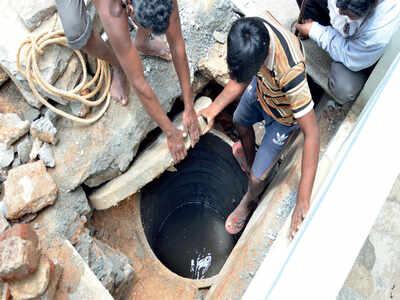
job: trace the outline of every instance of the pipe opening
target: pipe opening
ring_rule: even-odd
[[[242,171],[232,155],[230,146],[220,138],[212,134],[207,134],[201,138],[195,148],[190,150],[186,159],[177,166],[177,172],[166,172],[158,179],[146,186],[143,190],[140,204],[143,227],[148,241],[154,253],[163,264],[173,272],[184,277],[194,279],[203,279],[218,274],[238,239],[240,235],[232,236],[225,231],[225,219],[241,200],[247,189],[247,177]]]

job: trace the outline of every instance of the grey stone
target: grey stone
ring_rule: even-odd
[[[24,98],[12,80],[10,80],[3,85],[0,90],[0,113],[6,114],[9,113],[16,113],[22,120],[26,120],[31,122],[38,118],[41,112],[38,109],[34,108],[25,101],[24,102]]]
[[[215,40],[216,41],[221,44],[224,44],[226,42],[227,38],[227,34],[219,31],[215,31],[213,34],[213,36]]]
[[[33,142],[30,154],[29,155],[29,159],[32,160],[36,159],[39,154],[40,149],[43,143],[40,139],[36,138],[33,141]]]
[[[55,149],[56,167],[50,171],[60,189],[67,191],[72,190],[90,178],[98,184],[103,183],[113,178],[121,172],[125,171],[136,154],[139,144],[152,129],[156,127],[156,123],[150,118],[137,96],[136,92],[132,90],[129,96],[129,105],[122,107],[119,103],[112,102],[104,116],[97,122],[89,126],[83,126],[64,119],[59,120],[57,124],[59,143]],[[199,58],[205,55],[213,43],[212,34],[215,30],[226,32],[236,17],[229,2],[224,0],[211,1],[207,5],[202,2],[194,5],[192,0],[184,0],[179,3],[183,35],[185,39],[191,77],[193,77]],[[174,101],[181,95],[180,85],[173,64],[161,60],[157,58],[145,57],[144,62],[151,62],[152,71],[146,79],[157,96],[164,111],[170,111]],[[101,108],[95,108],[93,114]]]
[[[12,146],[11,148],[7,149],[7,147],[3,144],[0,143],[0,168],[4,168],[7,167],[13,162],[14,158],[14,147]]]
[[[45,110],[44,117],[46,118],[52,122],[54,122],[58,120],[61,116],[58,114],[47,108]]]
[[[50,167],[51,168],[55,167],[55,162],[53,150],[51,146],[47,143],[44,143],[40,149],[39,152],[39,159],[43,161],[45,163],[46,167]]]
[[[0,66],[5,70],[16,85],[27,102],[35,108],[40,108],[42,104],[37,97],[32,94],[27,81],[19,71],[16,63],[18,50],[21,44],[31,33],[21,19],[16,11],[8,1],[0,1],[0,28],[10,28],[13,30],[3,30],[2,37],[0,44]],[[50,45],[44,49],[44,55],[38,57],[39,61],[39,68],[45,80],[52,84],[63,73],[72,54],[71,50],[59,45]],[[41,26],[32,32],[34,34],[46,31],[51,31],[53,28],[56,14],[47,20],[43,21]],[[60,21],[58,21],[55,30],[63,29]],[[17,2],[29,3],[32,1],[12,1]],[[21,63],[24,65],[24,61]]]
[[[376,259],[375,250],[374,246],[373,246],[368,237],[363,246],[356,260],[356,263],[363,265],[368,271],[371,271],[375,264]]]
[[[8,74],[2,69],[0,67],[0,88],[9,78]]]
[[[78,101],[71,101],[69,104],[69,106],[73,115],[83,118],[84,117],[90,112],[90,108],[86,105]]]
[[[146,184],[151,181],[165,171],[168,167],[173,166],[173,160],[169,150],[165,134],[162,134],[159,138],[138,156],[127,172],[109,182],[93,192],[89,197],[91,204],[94,208],[99,210],[109,208],[115,205],[129,196],[135,193]],[[198,111],[205,108],[211,104],[211,98],[202,97],[195,102],[195,110]],[[199,118],[199,122],[203,131],[205,129],[206,125],[205,121],[201,118]],[[188,137],[185,141],[185,145],[187,149],[190,148],[190,142]],[[182,118],[178,118],[173,124],[179,124]]]
[[[42,22],[43,21],[48,18],[55,13],[56,9],[55,2],[54,0],[32,0],[30,1],[12,1],[12,4],[21,19],[27,28],[31,31],[36,28],[39,27]]]
[[[29,155],[31,151],[33,146],[33,142],[31,137],[30,135],[27,135],[19,141],[18,143],[17,141],[16,147],[19,159],[20,159],[23,164],[27,163],[29,160]]]
[[[31,123],[30,133],[33,138],[37,138],[44,142],[53,144],[53,145],[57,143],[57,137],[56,139],[57,130],[51,121],[47,118],[41,118]]]
[[[343,287],[336,298],[336,300],[367,300],[366,298],[358,293],[353,289],[348,287]]]
[[[13,113],[3,114],[0,113],[0,143],[4,143],[8,148],[15,142],[29,131],[29,125],[30,125],[29,121],[22,121],[17,114]]]

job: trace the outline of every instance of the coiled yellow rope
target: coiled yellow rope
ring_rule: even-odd
[[[111,73],[108,63],[97,58],[97,67],[96,74],[90,82],[87,82],[87,70],[85,61],[80,51],[73,50],[78,57],[81,63],[83,71],[83,75],[79,84],[73,89],[68,91],[59,89],[48,83],[41,75],[38,65],[38,54],[43,56],[45,47],[52,44],[58,44],[70,48],[63,31],[56,31],[46,32],[34,37],[30,37],[20,45],[17,54],[17,65],[20,72],[27,80],[33,94],[47,107],[54,112],[73,121],[85,124],[90,124],[98,120],[106,111],[110,103],[110,98],[109,91],[111,84]],[[105,100],[106,102],[100,111],[92,118],[80,118],[58,109],[48,102],[37,90],[36,85],[49,94],[62,97],[71,101],[78,101],[91,107],[100,105]],[[23,47],[27,47],[24,57],[25,67],[25,72],[22,68],[20,58]],[[98,99],[94,101],[88,100],[101,91],[104,83],[106,85]],[[93,90],[85,95],[85,91],[94,84]]]

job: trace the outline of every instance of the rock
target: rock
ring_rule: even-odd
[[[8,169],[6,168],[4,169],[0,169],[0,183],[4,182],[7,178],[8,174]],[[2,203],[1,201],[0,203]]]
[[[210,79],[206,77],[200,72],[196,72],[194,75],[194,79],[192,85],[192,90],[194,94],[197,94],[202,91],[205,87],[210,81]]]
[[[46,255],[41,255],[40,262],[37,271],[29,275],[29,276],[22,280],[10,282],[9,285],[12,297],[15,299],[23,300],[34,299],[41,296],[45,293],[50,281],[50,275],[52,270],[54,273],[54,266],[53,264]]]
[[[25,278],[30,274],[36,271],[39,261],[40,253],[38,249],[38,237],[29,225],[25,224],[17,224],[0,235],[0,278],[3,280],[19,280]]]
[[[3,34],[0,43],[0,66],[5,70],[16,85],[27,102],[35,108],[40,108],[43,104],[32,93],[29,87],[27,80],[19,73],[16,61],[18,50],[21,44],[31,33],[25,25],[14,8],[6,1],[0,1],[0,28],[12,28],[12,30],[3,30]],[[71,50],[63,46],[57,45],[50,45],[44,49],[44,55],[39,57],[39,68],[45,80],[52,84],[56,81],[59,76],[63,73],[72,54]],[[43,21],[39,28],[33,30],[32,34],[35,35],[45,32],[52,31],[56,15],[54,15],[47,20]],[[62,26],[59,20],[54,30],[61,30]],[[33,1],[16,1],[28,5]],[[24,61],[21,63],[24,65]]]
[[[78,252],[87,263],[96,276],[106,289],[113,295],[115,299],[123,299],[126,291],[131,286],[134,273],[133,267],[129,264],[129,259],[118,251],[108,246],[95,238],[92,238],[86,231],[79,239],[76,248]]]
[[[215,31],[213,34],[213,39],[214,37],[215,41],[221,44],[224,44],[227,40],[227,34],[219,31]]]
[[[23,165],[9,171],[8,177],[5,183],[5,190],[4,199],[7,209],[7,213],[6,217],[9,219],[16,219],[28,213],[35,213],[47,206],[51,205],[56,201],[58,189],[52,177],[47,173],[45,165],[42,161],[35,162]]]
[[[135,193],[141,188],[164,172],[169,167],[173,165],[173,161],[169,150],[165,134],[162,134],[159,138],[137,157],[135,161],[126,173],[114,179],[93,192],[89,197],[91,205],[98,210],[106,209],[111,207]],[[211,104],[211,98],[201,97],[195,102],[195,110],[198,111],[205,108]],[[206,126],[205,121],[199,117],[201,129],[204,130]],[[187,150],[190,146],[190,144],[188,137],[185,142]],[[173,124],[179,124],[181,119],[178,118]]]
[[[6,145],[2,143],[0,143],[0,168],[5,168],[9,166],[13,161],[14,159],[14,148],[12,145],[11,148],[7,149]]]
[[[2,69],[0,67],[0,88],[9,78],[8,74]]]
[[[31,31],[36,28],[39,27],[43,20],[48,18],[53,15],[56,11],[55,0],[33,0],[31,1],[13,1],[12,4],[14,8],[23,22],[27,28]]]
[[[90,107],[80,102],[76,101],[73,101],[69,103],[69,106],[73,115],[83,118],[84,117],[90,113]]]
[[[222,44],[216,43],[213,48],[210,49],[207,56],[200,59],[198,67],[205,77],[215,80],[219,85],[226,86],[230,79],[228,67],[226,62],[227,48],[226,44]]]
[[[11,166],[11,168],[15,168],[21,165],[22,163],[19,157],[15,157],[15,158]]]
[[[126,171],[137,152],[140,143],[150,131],[156,127],[155,123],[149,116],[140,102],[133,88],[129,96],[129,104],[123,107],[117,103],[112,102],[105,115],[97,122],[89,126],[83,126],[64,119],[59,120],[57,124],[59,143],[55,149],[56,167],[50,171],[60,189],[67,191],[72,190],[84,182],[90,182],[97,185],[105,182]],[[213,43],[212,34],[216,30],[226,32],[229,28],[231,23],[236,18],[229,1],[221,0],[194,3],[190,0],[181,0],[180,4],[182,31],[185,38],[191,76],[193,78],[199,58],[206,55]],[[150,62],[152,71],[146,79],[158,98],[164,111],[170,111],[174,101],[181,95],[180,85],[173,64],[164,62],[156,58],[147,57],[143,58],[144,64]],[[100,108],[95,108],[93,114]]]
[[[8,229],[9,229],[10,226],[8,222],[1,212],[0,213],[0,235]]]
[[[36,138],[33,141],[32,147],[31,151],[29,155],[29,159],[32,160],[36,159],[36,158],[39,154],[40,149],[43,143],[40,139]]]
[[[31,122],[38,118],[40,114],[39,110],[34,108],[27,103],[14,83],[10,80],[4,84],[0,90],[0,113],[6,114],[9,113],[16,113],[22,120],[26,120]]]
[[[57,264],[53,261],[52,260],[51,269],[49,283],[47,288],[44,294],[39,297],[38,297],[33,300],[53,300],[55,297],[58,284],[63,271],[62,267],[58,264]]]
[[[0,299],[5,300],[11,300],[11,296],[8,283],[3,283],[1,280],[0,282]]]
[[[78,83],[82,75],[83,71],[80,61],[76,55],[71,57],[65,70],[62,74],[57,80],[54,85],[57,88],[61,90],[68,91],[72,90]],[[56,96],[45,93],[47,97],[59,103],[59,104],[66,105],[73,101],[69,101],[69,100],[59,96]]]
[[[43,161],[45,163],[46,167],[50,167],[51,168],[55,167],[55,162],[53,150],[51,146],[49,144],[45,143],[44,143],[40,149],[39,152],[39,159]]]
[[[29,160],[29,155],[31,151],[33,146],[33,142],[31,136],[29,135],[27,135],[19,141],[16,145],[18,156],[23,164],[27,163]]]
[[[50,120],[46,118],[41,118],[31,123],[30,133],[33,138],[39,138],[41,141],[55,145],[57,142],[56,133],[57,135],[57,130]]]
[[[45,108],[45,110],[44,117],[50,121],[53,122],[57,121],[61,116],[58,114],[47,108]]]
[[[0,113],[0,143],[4,143],[8,148],[15,142],[29,131],[29,125],[30,125],[29,121],[22,121],[17,114],[13,113],[3,114]]]

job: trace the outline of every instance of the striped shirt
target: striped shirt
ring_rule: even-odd
[[[312,110],[314,105],[309,88],[307,83],[305,69],[305,59],[302,46],[297,37],[278,23],[269,13],[264,23],[269,33],[270,39],[270,46],[269,53],[263,65],[257,74],[257,91],[258,99],[265,112],[280,123],[287,126],[291,126],[297,123],[296,119],[300,118]]]

